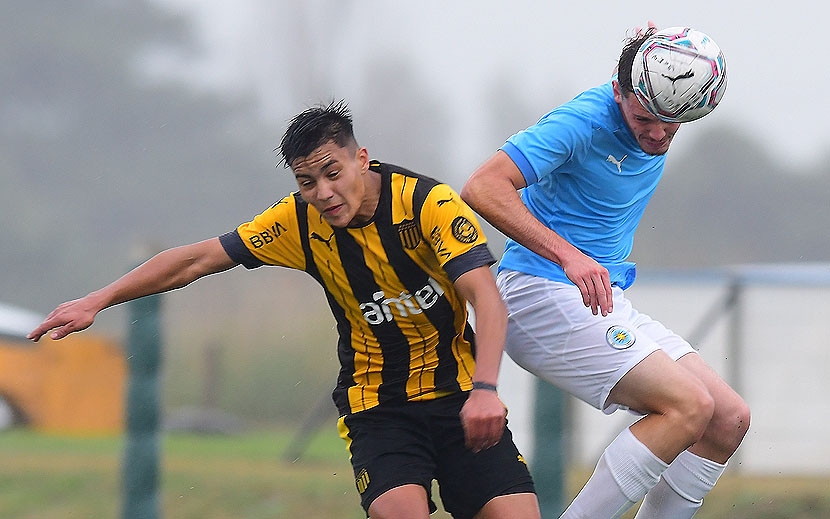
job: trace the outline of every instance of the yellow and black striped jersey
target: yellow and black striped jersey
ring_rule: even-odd
[[[333,397],[341,415],[362,411],[385,403],[433,399],[454,392],[470,390],[474,364],[474,337],[467,321],[466,301],[456,292],[453,283],[464,272],[495,263],[474,213],[449,186],[399,167],[372,161],[369,170],[381,175],[381,195],[372,221],[358,227],[334,228],[297,193],[289,195],[247,223],[219,238],[229,257],[248,268],[277,265],[306,271],[323,287],[339,333],[338,354],[341,367]]]

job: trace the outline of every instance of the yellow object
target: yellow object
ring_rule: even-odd
[[[37,343],[0,337],[0,396],[21,413],[30,427],[46,432],[57,433],[115,433],[123,430],[124,414],[124,391],[127,369],[122,350],[115,342],[81,332],[57,341],[44,337]]]

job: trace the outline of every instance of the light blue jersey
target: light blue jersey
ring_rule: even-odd
[[[608,82],[583,93],[571,101],[556,108],[540,119],[538,123],[510,137],[502,148],[520,169],[528,185],[521,193],[522,200],[535,217],[584,253],[608,269],[611,282],[625,289],[633,283],[636,273],[634,263],[627,261],[633,247],[634,234],[647,204],[662,175],[665,158],[644,153],[628,128],[614,99],[612,83]],[[544,258],[508,238],[499,269],[511,269],[561,282],[570,282],[559,265]]]

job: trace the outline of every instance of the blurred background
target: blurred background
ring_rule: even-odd
[[[708,33],[724,49],[729,71],[727,93],[717,110],[703,120],[683,126],[668,157],[666,173],[640,227],[633,255],[644,281],[630,297],[681,334],[701,329],[698,346],[724,376],[738,376],[778,395],[780,405],[759,413],[770,392],[744,394],[756,410],[751,435],[764,435],[746,454],[756,476],[829,477],[824,369],[827,364],[823,324],[827,309],[830,205],[830,122],[821,109],[830,72],[822,63],[824,7],[802,0],[766,5],[745,1],[629,6],[620,3],[587,7],[577,2],[302,1],[92,0],[81,2],[5,0],[0,8],[0,212],[0,301],[42,317],[61,302],[86,295],[164,248],[218,236],[250,218],[296,187],[289,171],[277,166],[277,146],[288,119],[312,104],[345,99],[353,110],[357,139],[374,157],[441,179],[456,188],[512,134],[530,125],[551,108],[610,78],[624,40],[651,19],[660,27],[687,25]],[[162,410],[165,419],[187,423],[188,410],[210,408],[245,429],[293,431],[328,397],[337,371],[334,325],[320,288],[302,273],[278,269],[237,269],[164,296]],[[762,265],[764,275],[743,279],[756,290],[740,325],[748,331],[740,366],[729,362],[731,306],[717,306],[737,266]],[[573,402],[569,467],[589,470],[612,428],[621,426],[615,417],[595,426]],[[88,334],[120,348],[126,339],[127,311],[119,306],[103,313]],[[532,385],[517,371],[511,371],[517,423],[531,420]],[[29,465],[5,465],[0,457],[0,493]],[[38,504],[11,505],[0,497],[0,510],[25,510],[14,517],[37,517]],[[360,512],[348,475],[342,502]],[[488,226],[493,252],[499,254],[505,238]],[[334,435],[333,405],[323,429]],[[593,444],[582,431],[595,431]]]

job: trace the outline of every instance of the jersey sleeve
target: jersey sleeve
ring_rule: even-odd
[[[421,208],[420,221],[423,234],[427,237],[441,266],[453,282],[461,275],[480,266],[491,266],[495,260],[486,243],[486,239],[472,209],[447,184],[438,184],[430,190]]]
[[[501,148],[513,161],[521,171],[528,185],[536,183],[544,176],[552,172],[573,157],[574,153],[590,141],[592,129],[591,122],[566,109],[560,107],[547,114],[534,125],[511,136]]]
[[[296,199],[292,196],[287,196],[257,216],[251,221],[242,224],[234,230],[219,237],[221,243],[228,255],[235,261],[250,269],[265,265],[274,265],[303,270],[305,266],[305,259],[300,238],[296,207]]]

